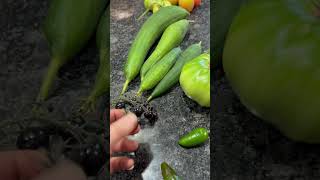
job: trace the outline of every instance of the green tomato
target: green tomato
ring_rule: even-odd
[[[185,64],[180,75],[180,84],[184,92],[187,96],[195,101],[200,105],[204,107],[210,107],[210,54],[205,53],[192,60]]]
[[[214,15],[210,20],[212,21],[210,22],[211,28],[211,35],[216,38],[211,38],[211,44],[213,44],[213,67],[220,66],[221,66],[221,61],[223,48],[225,40],[226,35],[234,17],[237,13],[241,6],[245,1],[246,0],[215,0],[213,3],[213,9]]]
[[[242,7],[234,21],[228,34],[224,50],[223,59],[223,63],[226,74],[234,90],[239,96],[243,104],[253,113],[257,116],[271,123],[285,135],[293,140],[310,143],[320,143],[320,43],[320,19],[313,15],[319,14],[320,11],[314,7],[310,1],[300,0],[267,0],[269,1],[256,0],[249,3]]]

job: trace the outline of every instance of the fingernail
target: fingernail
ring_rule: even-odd
[[[141,125],[140,127],[139,123],[136,129],[136,130],[138,133],[141,129]]]
[[[134,165],[128,169],[129,170],[133,170],[134,169]]]
[[[133,134],[133,135],[138,133],[140,130],[141,129],[139,124],[138,124],[136,129],[134,130],[132,134]]]
[[[129,164],[127,165],[132,164],[132,166],[126,170],[133,170],[134,168],[134,161],[135,160],[131,159],[129,160]]]

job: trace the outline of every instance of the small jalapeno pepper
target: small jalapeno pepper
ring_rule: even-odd
[[[179,143],[181,146],[186,147],[188,148],[197,146],[204,143],[208,138],[209,137],[207,129],[203,128],[196,128],[184,136],[180,138]]]

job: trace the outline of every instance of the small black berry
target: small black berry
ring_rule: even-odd
[[[144,113],[144,117],[149,120],[152,120],[154,117],[153,113],[150,111],[148,111]]]
[[[21,132],[17,138],[17,140],[16,145],[18,149],[33,149],[31,150],[37,149],[41,147],[48,148],[49,144],[49,133],[44,128],[32,127],[34,128],[29,128]]]
[[[154,118],[155,119],[153,120],[158,119],[158,115],[157,112],[153,111],[152,112]]]
[[[131,108],[131,111],[138,117],[139,117],[143,114],[144,110],[140,105],[139,107],[135,107]]]
[[[95,176],[106,162],[107,156],[106,152],[102,145],[98,143],[93,143],[95,144],[91,144],[82,149],[80,153],[81,160],[81,164],[84,170],[88,176]]]
[[[124,109],[125,107],[125,103],[123,102],[118,102],[115,106],[116,109]]]

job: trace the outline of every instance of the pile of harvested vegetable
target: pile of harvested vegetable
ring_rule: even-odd
[[[189,12],[178,6],[164,6],[147,18],[135,36],[128,53],[128,57],[124,67],[124,74],[126,78],[120,97],[114,100],[113,105],[116,108],[125,109],[134,113],[139,117],[140,124],[146,124],[145,120],[149,120],[151,125],[156,125],[154,120],[161,120],[156,110],[151,104],[154,99],[163,95],[180,82],[181,87],[187,96],[203,107],[210,107],[210,56],[209,52],[202,52],[201,42],[190,42],[188,47],[183,51],[180,46],[192,25],[186,18],[189,16]],[[209,136],[207,128],[198,128],[194,127],[194,130],[181,138],[179,143],[182,147],[191,148],[199,146],[203,144],[207,141]],[[130,82],[134,81],[140,74],[140,88],[135,92],[131,91],[127,92],[128,88],[130,89]],[[167,165],[162,167],[163,173],[168,175],[165,179],[169,177],[168,172],[174,172],[167,170],[169,166]],[[152,89],[152,93],[147,93]],[[152,51],[152,46],[155,47]]]
[[[201,55],[201,43],[190,45],[183,53],[179,46],[183,40],[189,28],[189,21],[184,19],[190,14],[188,12],[176,6],[162,7],[158,12],[154,14],[144,23],[134,40],[130,49],[124,70],[126,78],[121,94],[125,93],[130,82],[140,73],[141,79],[141,84],[136,96],[139,96],[145,91],[156,87],[154,91],[148,99],[149,101],[167,91],[180,80],[184,90],[188,96],[196,101],[201,105],[205,107],[210,107],[210,54],[206,53]],[[149,51],[159,37],[161,37],[155,49],[147,59],[146,58]],[[189,83],[193,85],[184,85]],[[192,93],[197,91],[201,93]],[[197,89],[192,89],[197,86]],[[183,78],[186,76],[190,78]]]

